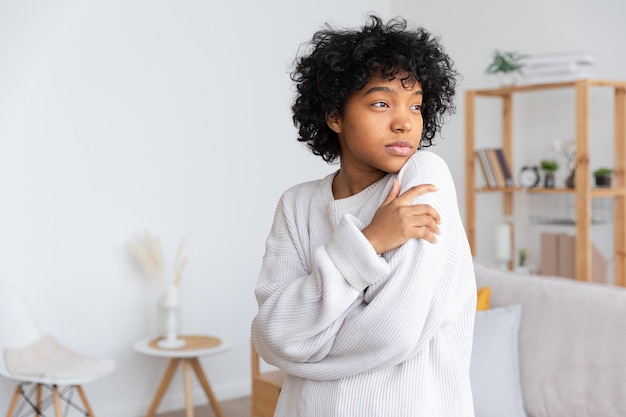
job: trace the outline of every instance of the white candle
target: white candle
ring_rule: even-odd
[[[495,240],[496,246],[496,257],[499,262],[508,262],[511,258],[511,231],[510,224],[506,223],[502,223],[497,225],[496,230],[496,236]]]

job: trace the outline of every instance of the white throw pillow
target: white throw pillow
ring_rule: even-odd
[[[519,365],[518,334],[521,316],[521,305],[513,305],[476,312],[470,371],[470,377],[474,401],[475,417],[526,417],[523,404]]]

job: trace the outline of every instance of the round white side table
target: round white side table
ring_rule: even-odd
[[[185,340],[185,345],[179,348],[167,349],[158,346],[159,338],[148,338],[137,341],[133,346],[137,352],[150,356],[170,358],[167,368],[147,413],[145,417],[153,417],[160,402],[169,385],[178,365],[182,360],[185,393],[186,411],[186,417],[193,417],[194,411],[192,396],[192,390],[191,369],[193,369],[217,417],[224,417],[222,410],[211,388],[208,380],[202,368],[198,358],[204,356],[212,355],[224,352],[232,347],[231,343],[222,339],[206,335],[179,335],[179,338]]]

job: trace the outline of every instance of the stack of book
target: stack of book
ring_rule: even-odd
[[[549,233],[543,232],[540,237],[541,251],[541,257],[540,274],[545,275],[558,276],[570,278],[575,278],[575,262],[576,258],[575,243],[576,236],[563,233]],[[592,261],[592,272],[591,277],[593,282],[600,283],[607,283],[608,262],[602,253],[595,244],[591,243]]]
[[[511,187],[515,186],[510,166],[501,148],[483,148],[475,150],[475,155],[484,177],[486,186],[490,188]]]
[[[522,69],[522,73],[525,79],[528,84],[538,84],[573,81],[578,79],[595,77],[594,66],[596,59],[594,54],[587,52],[562,52],[560,53],[541,54],[529,55],[524,61],[524,65]]]

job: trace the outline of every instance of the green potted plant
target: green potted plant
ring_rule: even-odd
[[[523,59],[527,56],[514,51],[509,52],[505,51],[501,51],[496,49],[493,53],[492,60],[485,70],[486,73],[490,75],[496,75],[500,77],[501,84],[506,85],[515,84],[517,76],[520,74],[523,67]]]
[[[519,273],[524,273],[526,274],[530,272],[530,270],[527,264],[528,254],[527,250],[525,249],[521,249],[518,253],[518,265],[516,266],[515,271]]]
[[[547,159],[540,161],[540,166],[544,173],[544,188],[555,188],[555,173],[558,168],[558,164],[556,160],[552,159]]]
[[[519,252],[519,266],[524,267],[526,266],[527,257],[527,253],[526,249],[521,249]]]
[[[614,170],[611,168],[606,167],[602,167],[597,169],[593,172],[595,183],[597,187],[610,187],[612,182],[612,178]]]

